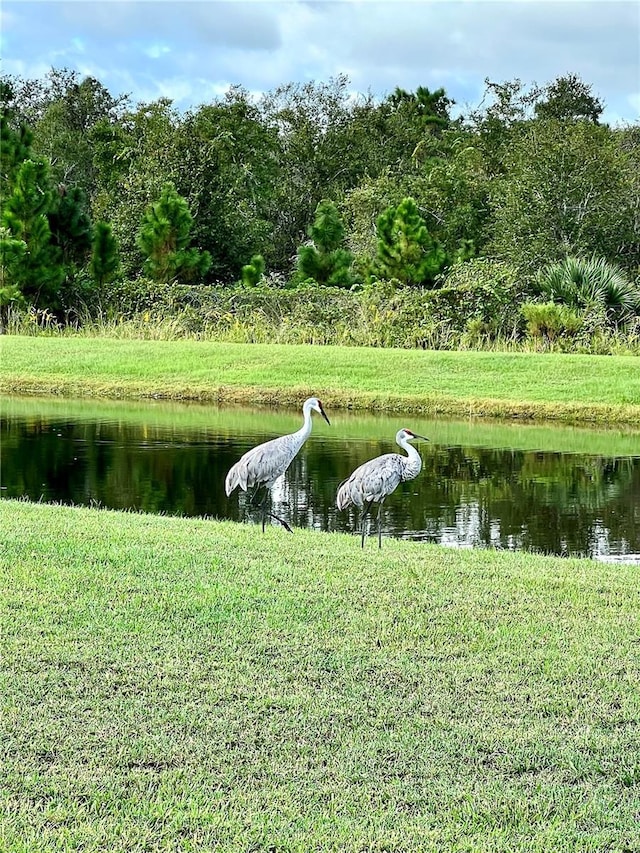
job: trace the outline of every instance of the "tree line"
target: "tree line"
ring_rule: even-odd
[[[231,87],[222,98],[180,114],[168,99],[134,105],[127,95],[112,95],[97,79],[55,68],[42,80],[2,77],[0,255],[0,305],[31,305],[63,313],[105,302],[129,283],[148,278],[157,285],[311,287],[358,289],[379,282],[404,287],[439,290],[475,270],[491,286],[493,270],[508,267],[525,300],[581,312],[596,304],[618,324],[640,314],[638,275],[640,264],[640,126],[612,127],[602,122],[604,105],[577,75],[569,74],[543,86],[487,81],[482,105],[452,118],[454,104],[444,89],[407,91],[399,88],[384,98],[351,95],[348,78],[282,86],[256,99],[241,87]],[[548,322],[534,306],[532,322]]]

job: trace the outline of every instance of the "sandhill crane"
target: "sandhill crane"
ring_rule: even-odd
[[[225,479],[225,490],[228,497],[238,485],[244,491],[255,486],[250,502],[252,503],[261,487],[265,487],[266,491],[261,504],[262,512],[262,529],[264,533],[267,515],[279,521],[287,531],[292,532],[286,521],[267,510],[267,503],[271,496],[271,489],[279,477],[283,475],[309,436],[312,430],[312,411],[318,412],[329,425],[330,422],[319,399],[312,397],[304,401],[303,408],[304,424],[298,431],[267,441],[246,452],[237,463],[232,466]]]
[[[351,505],[364,508],[361,521],[362,529],[361,546],[364,547],[366,519],[373,502],[380,503],[377,518],[378,530],[378,543],[381,548],[381,519],[382,505],[386,497],[394,491],[400,482],[411,480],[418,476],[422,467],[422,460],[417,450],[407,442],[418,440],[429,441],[426,437],[418,435],[407,429],[400,429],[396,435],[396,443],[407,452],[408,456],[392,453],[382,455],[362,464],[339,487],[336,501],[338,509],[342,510]]]

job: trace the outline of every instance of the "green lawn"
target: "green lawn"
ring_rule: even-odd
[[[269,527],[264,536],[256,526],[0,501],[1,712],[0,726],[0,849],[8,851],[335,851],[527,851],[640,851],[640,598],[637,567],[475,550],[453,550],[390,539],[361,553],[358,537]]]
[[[640,420],[640,360],[633,357],[518,353],[452,352],[305,346],[229,344],[192,341],[154,341],[72,337],[25,337],[4,335],[0,339],[0,388],[7,393],[52,393],[73,396],[148,397],[296,405],[310,393],[320,396],[328,406],[425,412],[431,414],[478,415],[637,424]]]

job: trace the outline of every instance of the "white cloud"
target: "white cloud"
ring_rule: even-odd
[[[628,96],[628,102],[632,110],[635,114],[636,120],[640,119],[640,91],[633,93]]]
[[[146,47],[143,51],[149,58],[153,59],[157,59],[163,56],[171,53],[171,48],[165,44],[156,43],[150,45]]]
[[[171,93],[179,109],[202,103],[236,83],[251,91],[264,92],[286,83],[323,82],[346,72],[354,90],[384,96],[398,86],[411,90],[420,85],[443,87],[459,104],[479,102],[485,77],[499,82],[519,78],[526,84],[547,83],[566,73],[577,73],[607,105],[607,115],[637,121],[640,71],[639,7],[635,0],[433,0],[345,0],[306,2],[302,0],[220,0],[216,2],[186,2],[154,0],[75,0],[3,0],[2,39],[5,72],[43,77],[51,65],[79,68],[88,64],[101,70],[98,79],[115,95],[130,91],[134,100],[148,100],[151,92]]]

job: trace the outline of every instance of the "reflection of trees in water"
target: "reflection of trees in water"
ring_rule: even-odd
[[[401,486],[386,500],[383,512],[385,532],[444,542],[526,548],[557,553],[585,553],[606,549],[606,539],[626,552],[640,552],[640,460],[512,450],[421,445],[424,469],[417,479]],[[226,436],[213,438],[122,424],[55,423],[35,418],[2,425],[2,495],[85,504],[96,502],[105,506],[171,514],[251,519],[254,512],[245,495],[225,497],[224,474],[247,448],[270,436],[247,437],[235,443]],[[274,492],[274,509],[297,526],[328,530],[354,530],[359,517],[354,510],[338,514],[334,503],[338,484],[365,459],[396,449],[388,442],[328,441],[313,435]]]
[[[439,448],[423,454],[425,465],[422,476],[421,501],[409,505],[411,527],[416,530],[429,528],[434,539],[441,541],[440,532],[460,530],[460,538],[470,544],[492,544],[502,548],[521,547],[560,553],[587,553],[594,547],[595,530],[609,529],[611,539],[635,543],[629,550],[638,550],[638,516],[640,512],[640,459],[609,459],[587,456],[478,448]]]

